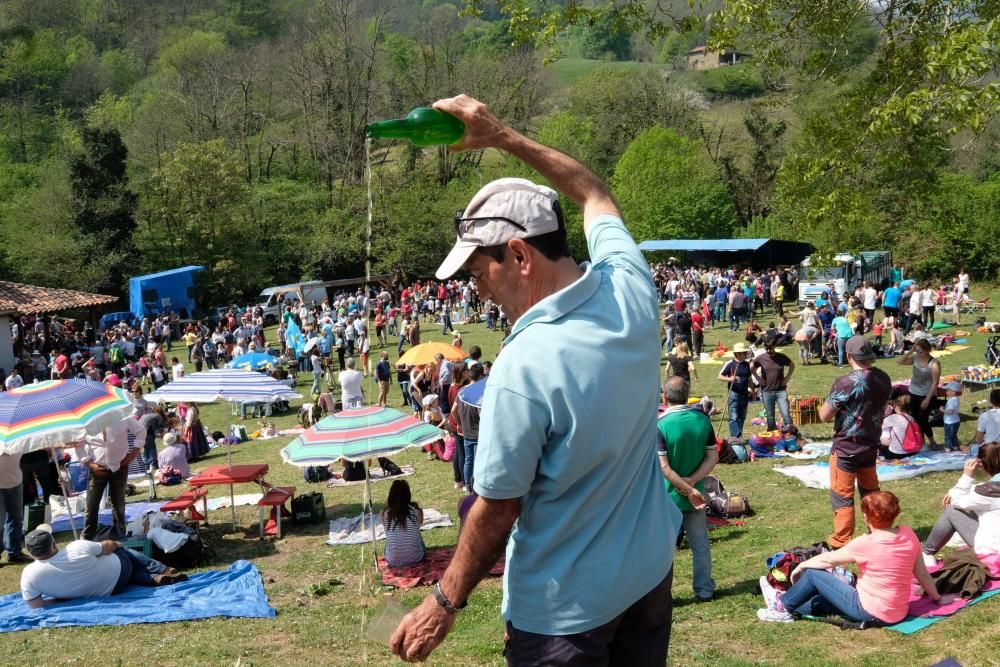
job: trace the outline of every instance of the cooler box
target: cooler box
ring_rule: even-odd
[[[77,461],[73,461],[68,464],[68,472],[72,490],[78,493],[86,491],[89,477],[89,469],[84,465]]]
[[[294,524],[298,525],[318,523],[326,520],[326,514],[324,498],[322,493],[318,492],[310,492],[312,493],[303,494],[293,499],[291,506],[292,520]]]

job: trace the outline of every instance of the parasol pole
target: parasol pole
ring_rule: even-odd
[[[366,473],[365,480],[365,490],[366,502],[369,518],[373,551],[373,558],[376,570],[378,570],[377,543],[374,516],[373,504],[369,470],[370,469],[369,460],[365,459],[365,469]]]
[[[70,518],[70,524],[75,540],[79,539],[78,533],[75,524],[75,519],[69,499],[69,495],[65,479],[59,468],[55,452],[55,448],[49,448],[49,452],[56,467],[57,476],[59,480],[63,495],[65,506]]]

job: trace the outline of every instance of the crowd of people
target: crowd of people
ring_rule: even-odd
[[[892,436],[905,445],[912,422],[920,427],[920,446],[937,444],[925,418],[935,401],[941,366],[928,353],[936,309],[925,310],[924,291],[900,276],[881,291],[865,283],[853,294],[826,293],[798,313],[799,329],[784,308],[797,297],[795,270],[721,270],[648,265],[636,246],[606,185],[579,162],[504,126],[479,102],[461,95],[435,105],[462,120],[466,131],[457,148],[500,148],[525,161],[580,209],[592,263],[578,265],[569,254],[565,220],[556,190],[518,178],[499,179],[484,186],[456,219],[457,240],[433,280],[373,293],[342,294],[320,304],[287,303],[273,347],[264,337],[262,312],[231,312],[213,328],[193,323],[180,336],[195,367],[250,351],[271,352],[301,372],[313,373],[316,400],[335,410],[331,390],[339,384],[343,408],[369,403],[362,379],[371,372],[378,385],[378,405],[388,405],[394,369],[404,407],[454,436],[451,454],[432,446],[429,457],[452,458],[456,488],[464,489],[461,532],[454,558],[431,594],[402,620],[390,639],[392,651],[406,661],[423,661],[444,641],[479,582],[507,550],[502,613],[507,664],[665,664],[671,631],[674,552],[685,536],[693,553],[693,594],[704,603],[716,596],[707,523],[705,480],[719,461],[718,441],[706,410],[688,400],[707,329],[719,324],[746,333],[717,377],[728,385],[726,404],[730,437],[740,440],[751,395],[764,402],[768,429],[792,425],[787,388],[797,364],[776,347],[798,341],[800,364],[811,364],[817,344],[832,338],[838,365],[850,369],[834,381],[818,415],[833,426],[830,474],[833,531],[826,540],[834,550],[806,560],[791,572],[791,586],[782,593],[761,584],[767,603],[762,620],[791,620],[806,615],[838,614],[858,623],[889,624],[905,616],[913,579],[934,602],[947,602],[927,570],[956,531],[976,551],[1000,553],[1000,389],[990,394],[994,409],[981,416],[964,474],[944,498],[944,511],[922,544],[910,527],[895,524],[901,510],[897,497],[880,489],[876,466],[879,451],[894,452]],[[161,564],[124,554],[116,542],[73,542],[60,551],[45,528],[26,537],[31,563],[22,574],[22,595],[34,607],[54,598],[117,593],[126,584],[160,585],[180,580]],[[75,372],[74,352],[141,393],[144,357],[153,368],[171,350],[172,336],[152,326],[105,331],[87,352],[64,339],[50,373]],[[105,432],[102,442],[81,443],[77,458],[90,468],[96,496],[107,486],[118,514],[118,474],[130,457],[149,456],[149,433],[172,435],[177,424],[157,407]],[[393,366],[389,336],[397,336],[397,356],[420,341],[420,320],[439,322],[447,336],[455,313],[504,332],[504,348],[492,366],[473,345],[464,361]],[[420,510],[405,480],[396,480],[382,515],[390,564],[404,565],[424,558]],[[913,370],[908,389],[895,395],[890,377],[873,364],[889,329],[911,336],[890,351]],[[490,374],[481,411],[457,400],[458,390]],[[854,537],[856,489],[868,534]],[[856,583],[847,583],[836,569],[854,563],[862,571]],[[89,569],[103,573],[84,587],[78,574]],[[669,375],[661,379],[658,362],[667,351]],[[6,482],[8,461],[0,455],[0,482]],[[629,567],[610,567],[626,549]],[[945,429],[945,444],[956,443],[955,429]],[[84,537],[93,537],[89,505]],[[462,269],[473,276],[468,282],[452,278]],[[965,298],[968,275],[955,281]],[[129,434],[144,445],[129,449]],[[769,308],[775,321],[760,324]],[[661,400],[667,411],[655,419]]]

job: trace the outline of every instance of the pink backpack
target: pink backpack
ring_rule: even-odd
[[[901,447],[905,453],[914,453],[920,451],[923,447],[924,440],[920,425],[909,415],[903,414],[907,422],[906,429],[901,443]]]

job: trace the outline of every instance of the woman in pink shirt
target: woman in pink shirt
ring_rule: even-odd
[[[792,587],[780,597],[780,603],[789,613],[819,616],[836,614],[855,622],[897,623],[907,616],[912,580],[915,576],[926,594],[938,604],[943,601],[924,564],[919,540],[908,526],[892,527],[900,511],[898,498],[890,492],[878,491],[864,496],[861,506],[869,533],[853,540],[839,550],[818,555],[799,564],[791,574]],[[839,566],[844,566],[857,562],[860,573],[856,589],[827,570]]]

